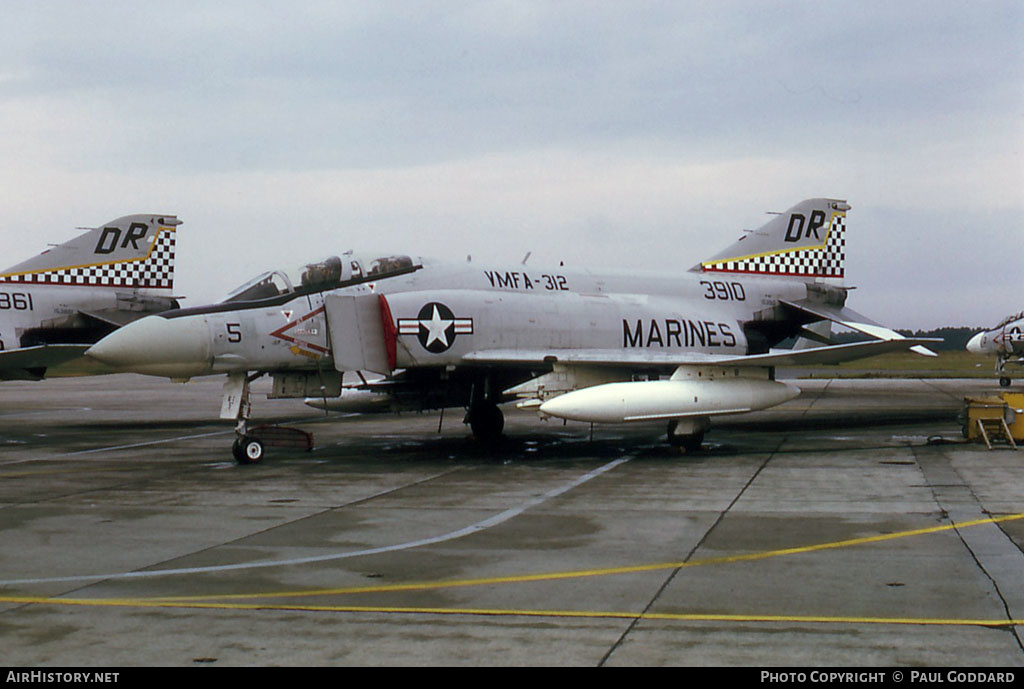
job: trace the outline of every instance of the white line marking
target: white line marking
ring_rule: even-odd
[[[1,462],[0,466],[9,466],[19,464],[43,461],[52,461],[64,458],[110,451],[130,449],[174,442],[182,440],[189,440],[219,435],[234,433],[234,430],[222,430],[206,433],[189,435],[135,443],[83,450],[67,453]]]
[[[87,411],[91,411],[91,407],[71,407],[67,408],[63,408],[43,409],[26,411],[8,412],[0,413],[0,420],[5,419],[24,416],[43,415],[48,415],[50,416],[61,413]]]
[[[61,457],[66,457],[118,450],[130,449],[174,442],[181,440],[189,440],[233,433],[233,430],[223,430],[219,431],[175,437],[157,440],[140,442],[136,443],[84,450],[58,455]]]
[[[629,461],[632,457],[622,457],[595,469],[563,485],[488,518],[457,530],[440,535],[388,546],[299,558],[186,568],[100,574],[9,580],[0,580],[0,586],[115,579],[133,579],[185,574],[194,574],[275,567],[331,561],[409,549],[453,540],[485,530],[506,522],[528,510],[565,493]]]

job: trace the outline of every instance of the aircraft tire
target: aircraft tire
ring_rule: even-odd
[[[676,447],[681,447],[688,452],[695,452],[700,449],[704,438],[704,432],[699,432],[688,435],[669,435],[668,440],[669,444]]]
[[[1008,377],[1003,376],[999,378],[999,383],[1001,387],[1009,387],[1011,383],[1011,379]]]
[[[702,432],[684,438],[682,445],[687,452],[696,452],[701,449],[704,437],[704,433]]]
[[[262,461],[265,451],[263,443],[255,438],[246,437],[235,441],[232,448],[232,453],[235,459],[238,464],[256,464]]]
[[[471,409],[469,416],[469,424],[475,437],[484,441],[492,441],[501,436],[504,425],[504,419],[503,414],[496,404],[489,402],[485,402]]]
[[[700,449],[704,438],[705,430],[698,430],[692,433],[686,434],[675,434],[679,421],[675,419],[669,421],[667,431],[667,442],[674,447],[681,447],[688,452],[695,452]]]
[[[243,440],[243,452],[248,463],[252,464],[259,463],[263,458],[265,450],[262,442],[253,438],[247,438]]]

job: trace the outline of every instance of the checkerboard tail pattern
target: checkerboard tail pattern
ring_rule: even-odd
[[[65,268],[1,277],[0,283],[130,288],[151,289],[173,289],[175,249],[175,230],[161,229],[158,233],[152,249],[147,257],[140,259],[81,267]]]
[[[805,277],[843,278],[845,274],[845,214],[838,213],[833,215],[825,242],[823,247],[786,250],[737,260],[730,260],[703,264],[703,270],[707,271]]]

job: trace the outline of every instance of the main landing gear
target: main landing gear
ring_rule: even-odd
[[[479,440],[485,442],[493,442],[501,436],[504,426],[504,417],[491,391],[494,386],[490,378],[484,377],[477,380],[470,392],[470,403],[463,423],[469,424],[474,436]]]
[[[670,445],[681,447],[688,452],[695,452],[700,449],[706,431],[710,426],[710,420],[705,417],[673,419],[668,422],[667,439]]]
[[[470,406],[463,422],[469,424],[474,436],[479,440],[489,442],[496,440],[501,436],[504,425],[504,418],[502,412],[495,402],[487,400],[482,400]]]

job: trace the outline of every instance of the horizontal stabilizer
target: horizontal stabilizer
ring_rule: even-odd
[[[92,311],[80,310],[79,313],[83,316],[97,322],[116,327],[121,327],[139,318],[141,314],[115,310],[117,309],[105,309]]]
[[[905,336],[866,317],[846,307],[834,308],[820,304],[812,304],[802,301],[795,301],[779,300],[782,305],[823,320],[828,320],[844,327],[880,340],[906,340]],[[909,348],[916,353],[927,356],[938,356],[924,346],[914,346]],[[928,342],[943,342],[939,339],[922,340]]]
[[[46,370],[81,357],[90,345],[62,345],[44,345],[28,347],[5,351],[0,351],[0,379],[14,380],[19,379],[38,379]]]
[[[122,327],[145,316],[176,308],[178,304],[175,300],[167,299],[160,301],[155,297],[150,300],[142,303],[138,308],[117,308],[93,310],[78,310],[81,315],[94,321],[116,327]]]
[[[727,365],[748,366],[795,366],[829,364],[835,364],[898,351],[926,349],[920,345],[941,342],[941,338],[903,338],[888,340],[877,340],[797,350],[777,350],[764,354],[746,356]]]

